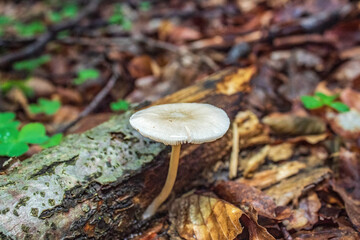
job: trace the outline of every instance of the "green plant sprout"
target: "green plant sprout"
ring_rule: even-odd
[[[62,141],[63,135],[64,134],[59,133],[57,134],[56,134],[49,138],[45,143],[39,145],[43,148],[48,148],[58,145]]]
[[[32,37],[40,33],[43,33],[46,29],[46,27],[44,23],[40,21],[36,20],[31,22],[26,24],[27,23],[16,22],[14,26],[15,30],[16,31],[18,35],[25,37]]]
[[[16,70],[25,70],[31,72],[33,71],[40,66],[50,61],[51,58],[50,55],[44,55],[37,58],[30,59],[17,62],[13,64],[13,68]]]
[[[140,2],[140,3],[139,7],[141,11],[146,11],[150,10],[151,6],[151,3],[148,1],[144,1]]]
[[[317,109],[322,107],[327,106],[336,110],[341,113],[349,111],[350,109],[347,105],[339,101],[335,101],[339,96],[338,94],[329,96],[320,92],[315,92],[314,96],[310,96],[306,95],[305,96],[301,96],[301,100],[306,109]]]
[[[3,36],[5,32],[5,29],[13,23],[13,19],[9,17],[5,16],[0,16],[0,36]]]
[[[93,79],[97,79],[100,75],[100,74],[99,70],[91,68],[89,69],[83,69],[78,72],[78,74],[77,78],[74,79],[74,83],[77,85],[80,85],[89,80]]]
[[[5,94],[11,90],[11,89],[16,88],[20,89],[27,97],[32,97],[34,94],[34,92],[32,88],[27,85],[28,81],[26,80],[5,80],[4,82],[0,82],[0,91]]]
[[[15,121],[15,114],[11,112],[0,113],[0,156],[5,156],[14,157],[19,156],[27,152],[29,148],[28,144],[39,144],[44,148],[52,147],[60,143],[62,139],[62,134],[56,134],[50,138],[46,135],[46,131],[44,125],[40,123],[30,123],[23,126],[20,131],[18,130],[20,123],[19,121]]]
[[[54,100],[48,100],[43,98],[39,98],[38,100],[38,104],[30,104],[29,107],[29,111],[34,114],[37,114],[44,113],[47,115],[52,115],[56,113],[59,109],[61,106],[61,105],[60,101]]]
[[[110,105],[111,110],[114,111],[125,111],[129,109],[129,103],[125,100],[119,99],[121,100],[115,101],[117,102],[112,102]]]
[[[131,20],[127,18],[124,13],[121,5],[120,4],[116,4],[114,8],[113,13],[109,18],[108,20],[110,24],[114,24],[121,25],[123,29],[127,31],[131,30],[132,26]]]
[[[59,11],[53,11],[49,12],[48,17],[52,22],[57,23],[63,20],[64,19],[69,18],[69,19],[73,18],[77,16],[79,11],[78,5],[74,3],[71,3],[66,5]]]

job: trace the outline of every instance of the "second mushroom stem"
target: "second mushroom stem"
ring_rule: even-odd
[[[160,193],[153,201],[148,207],[144,213],[143,214],[143,219],[146,219],[153,215],[161,204],[166,200],[171,192],[174,185],[176,179],[179,160],[181,146],[180,144],[178,145],[172,145],[172,149],[170,161],[169,166],[168,173],[165,184]]]

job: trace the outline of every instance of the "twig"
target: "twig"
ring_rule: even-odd
[[[76,18],[50,27],[48,31],[40,36],[36,41],[24,48],[14,53],[7,54],[0,58],[0,67],[2,68],[8,66],[14,62],[22,59],[27,58],[36,53],[40,51],[45,47],[48,42],[55,38],[58,33],[62,31],[73,27],[77,24],[84,18],[88,15],[92,13],[97,9],[99,4],[100,4],[101,0],[94,0],[90,1],[89,5],[81,12],[79,14]]]
[[[285,226],[284,225],[280,223],[279,226],[283,234],[284,239],[287,240],[293,240],[293,239],[290,234],[287,230]]]
[[[90,114],[108,94],[114,86],[117,80],[120,76],[120,74],[116,69],[103,89],[98,93],[87,107],[79,114],[77,118],[65,126],[57,130],[56,133],[65,132],[80,121],[82,119],[86,116]]]

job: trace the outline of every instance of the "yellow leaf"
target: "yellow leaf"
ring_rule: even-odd
[[[231,95],[240,92],[248,92],[251,90],[250,85],[250,81],[256,71],[256,67],[254,66],[249,66],[251,67],[243,68],[239,69],[237,72],[228,76],[221,82],[217,85],[217,91],[223,94],[227,95]]]
[[[182,238],[189,239],[204,240],[211,239],[224,240],[233,239],[242,232],[242,227],[239,221],[240,217],[244,214],[242,210],[235,206],[229,203],[219,199],[206,196],[196,195],[194,194],[189,196],[181,198],[175,201],[171,208],[170,214],[170,218],[175,227],[177,232]]]

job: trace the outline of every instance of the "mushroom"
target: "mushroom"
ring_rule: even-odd
[[[143,219],[151,217],[162,203],[167,199],[174,185],[177,173],[181,144],[187,143],[198,144],[206,142],[210,142],[220,138],[226,133],[230,125],[230,121],[226,113],[221,109],[210,104],[192,103],[174,103],[154,106],[134,113],[130,118],[130,124],[144,136],[156,141],[172,146],[172,150],[171,155],[167,178],[164,186],[160,193],[147,208],[143,215]]]

